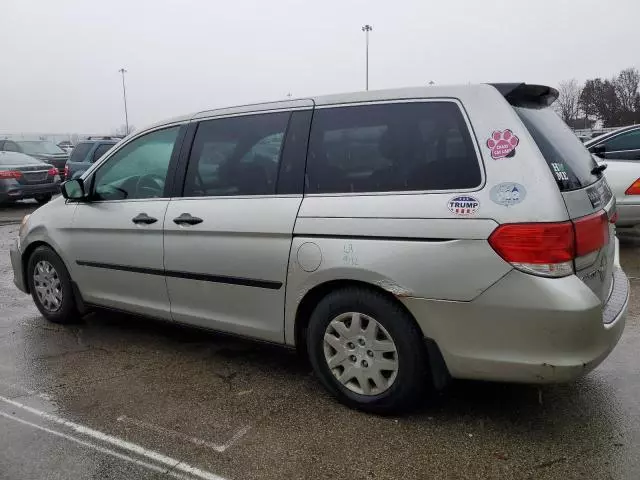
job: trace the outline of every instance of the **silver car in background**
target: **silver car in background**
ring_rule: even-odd
[[[453,378],[539,383],[568,381],[595,368],[614,348],[624,328],[629,286],[618,260],[618,245],[612,220],[616,204],[604,176],[585,147],[548,106],[558,97],[553,88],[524,84],[492,84],[371,91],[211,110],[167,121],[138,132],[118,144],[80,176],[63,184],[63,195],[25,219],[11,253],[15,285],[31,295],[43,316],[59,324],[76,320],[90,307],[106,307],[290,346],[307,355],[319,380],[341,402],[370,412],[402,412]]]
[[[598,163],[607,164],[605,175],[617,201],[617,218],[616,225],[620,227],[634,227],[640,225],[640,125],[634,125],[613,131],[586,142],[585,146],[598,158]]]

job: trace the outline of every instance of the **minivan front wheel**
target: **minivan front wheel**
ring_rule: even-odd
[[[40,194],[42,195],[37,195],[36,194],[35,199],[39,205],[43,205],[49,202],[52,198],[52,194]]]
[[[48,320],[55,323],[72,323],[78,320],[79,316],[72,290],[70,276],[64,264],[58,255],[51,248],[44,246],[38,246],[28,260],[27,275],[30,291],[35,304],[43,316]]]
[[[325,387],[342,402],[349,406],[370,412],[383,414],[406,411],[415,405],[432,386],[428,359],[421,332],[409,314],[393,300],[381,293],[364,288],[355,287],[332,292],[320,301],[312,314],[307,332],[307,347],[313,369]]]

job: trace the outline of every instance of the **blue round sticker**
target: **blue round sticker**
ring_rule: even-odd
[[[517,183],[507,182],[505,183],[501,183],[493,187],[490,191],[490,198],[494,203],[505,206],[511,206],[522,202],[526,196],[526,190],[524,186]]]

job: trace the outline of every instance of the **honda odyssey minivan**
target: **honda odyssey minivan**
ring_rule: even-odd
[[[484,84],[360,92],[205,111],[158,124],[125,139],[79,177],[62,185],[62,196],[24,219],[11,258],[17,287],[31,294],[43,317],[60,324],[75,320],[91,307],[115,309],[294,347],[308,356],[319,381],[341,401],[362,410],[382,413],[404,411],[453,378],[533,383],[566,382],[593,369],[611,352],[623,332],[629,283],[619,264],[614,224],[615,200],[592,156],[549,106],[559,95],[550,87],[522,84]]]

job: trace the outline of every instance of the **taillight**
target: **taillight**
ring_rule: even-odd
[[[66,180],[69,176],[69,166],[67,165],[65,165],[64,172],[64,177]]]
[[[633,184],[629,186],[627,190],[625,191],[625,195],[640,195],[640,178],[637,179],[637,180],[633,182]]]
[[[54,176],[58,174],[58,170],[55,168],[53,167],[48,170],[48,175],[50,176]]]
[[[594,214],[574,220],[574,224],[576,237],[576,256],[579,257],[598,250],[607,244],[609,240],[609,221],[606,212],[603,210]]]
[[[0,171],[0,179],[18,179],[22,177],[22,173],[19,171],[5,170],[7,171]]]
[[[607,214],[603,211],[571,221],[551,223],[538,223],[504,224],[499,226],[490,236],[488,240],[492,248],[505,260],[518,269],[533,274],[552,277],[560,277],[572,274],[574,270],[573,259],[598,250],[608,243],[609,238],[608,221]]]

